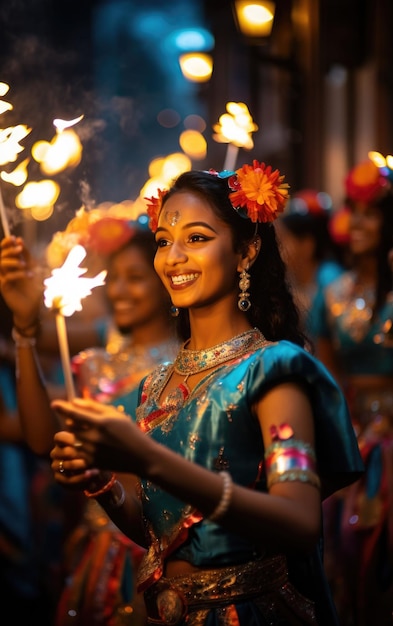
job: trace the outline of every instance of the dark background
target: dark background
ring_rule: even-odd
[[[272,36],[267,43],[245,40],[237,30],[231,1],[175,0],[169,3],[150,0],[12,0],[0,3],[0,80],[11,85],[5,98],[13,104],[15,110],[2,114],[1,127],[23,123],[31,126],[32,132],[24,142],[27,150],[34,141],[53,138],[53,118],[74,119],[83,113],[84,119],[76,128],[84,146],[82,162],[77,168],[60,175],[62,191],[55,213],[46,223],[38,226],[37,236],[45,238],[69,220],[82,203],[92,206],[104,201],[118,202],[127,199],[135,199],[148,176],[148,165],[154,157],[179,151],[178,138],[187,115],[198,114],[206,120],[205,137],[209,147],[206,162],[194,162],[194,167],[222,169],[227,146],[214,142],[212,128],[230,100],[246,103],[260,130],[254,135],[255,146],[251,153],[240,151],[238,165],[254,158],[270,162],[285,173],[292,189],[306,187],[325,188],[324,155],[326,148],[324,78],[336,67],[343,68],[347,77],[346,128],[341,147],[349,164],[356,160],[356,111],[358,105],[355,86],[357,73],[368,64],[373,64],[376,80],[375,145],[369,147],[387,153],[393,151],[392,112],[392,47],[393,3],[389,0],[278,0]],[[198,85],[186,81],[181,74],[176,53],[168,43],[173,30],[197,25],[209,29],[215,38],[213,75],[209,83]],[[158,113],[167,108],[177,110],[179,121],[173,128],[165,128],[156,121]],[[12,207],[14,190],[2,183],[1,187],[6,206]],[[29,180],[42,177],[32,163]]]

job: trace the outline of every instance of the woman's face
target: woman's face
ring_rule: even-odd
[[[169,308],[169,304],[165,290],[152,264],[138,246],[131,244],[111,257],[106,282],[106,292],[112,308],[115,324],[120,328],[131,329],[136,326],[148,323],[157,316],[161,316],[165,310]]]
[[[379,208],[360,202],[356,202],[351,205],[350,210],[349,233],[349,244],[351,252],[358,255],[361,254],[373,253],[378,249],[381,239],[381,230],[383,221],[382,214]]]
[[[178,192],[169,198],[160,213],[156,235],[158,249],[155,258],[155,267],[157,272],[167,289],[174,305],[183,308],[197,308],[208,306],[228,297],[232,301],[238,290],[238,267],[242,254],[234,252],[231,229],[216,216],[209,204],[197,195],[185,191]]]

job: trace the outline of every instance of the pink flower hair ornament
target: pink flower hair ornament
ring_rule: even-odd
[[[288,191],[289,185],[284,182],[284,178],[277,169],[273,171],[271,166],[266,166],[265,163],[254,160],[252,165],[247,164],[235,171],[226,171],[218,172],[212,168],[205,173],[221,178],[228,179],[228,185],[230,190],[229,199],[233,207],[242,217],[249,218],[253,222],[272,222],[277,218],[279,213],[283,212],[289,196]],[[157,189],[157,196],[146,198],[150,229],[155,233],[158,223],[158,219],[162,206],[163,200],[168,192],[168,190]]]

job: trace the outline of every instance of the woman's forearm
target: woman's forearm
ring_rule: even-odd
[[[112,489],[97,497],[97,500],[117,527],[128,537],[142,547],[146,547],[147,536],[142,522],[141,511],[141,504],[135,494],[136,477],[118,474]]]
[[[24,440],[34,453],[41,456],[48,455],[53,446],[53,435],[59,428],[59,421],[55,414],[50,407],[50,403],[39,361],[38,355],[34,346],[22,341],[16,343],[16,384],[18,409]]]

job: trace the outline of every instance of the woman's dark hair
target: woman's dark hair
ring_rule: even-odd
[[[206,172],[189,171],[180,175],[164,198],[163,205],[174,194],[181,191],[188,191],[202,197],[211,207],[217,216],[231,228],[235,252],[246,251],[248,245],[258,233],[261,239],[261,248],[257,258],[249,270],[250,278],[249,294],[252,305],[247,313],[251,324],[259,328],[267,339],[273,341],[286,339],[304,347],[308,341],[301,331],[299,316],[286,276],[286,267],[280,255],[273,223],[253,223],[250,219],[242,217],[233,207],[229,200],[228,178],[224,179]],[[189,336],[189,327],[188,312],[181,309],[178,319],[180,337],[186,340]]]
[[[119,248],[110,255],[109,259],[110,259],[121,251],[131,246],[139,247],[146,259],[153,267],[155,254],[157,250],[157,246],[154,235],[149,228],[134,223],[132,233],[127,241]]]

